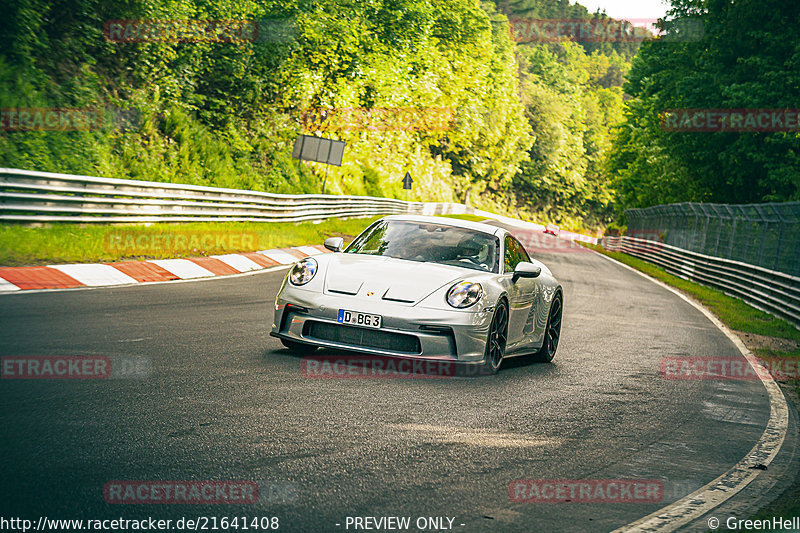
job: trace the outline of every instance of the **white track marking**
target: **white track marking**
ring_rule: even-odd
[[[293,255],[281,250],[266,250],[268,251],[257,252],[281,264],[291,264],[300,260]]]
[[[19,287],[8,281],[2,278],[0,278],[0,292],[11,291],[17,291],[21,290],[20,287]]]
[[[301,252],[310,256],[323,254],[321,253],[324,253],[318,249],[315,248],[310,246],[299,246],[293,248]]]
[[[223,255],[218,255],[210,256],[221,261],[240,272],[245,272],[262,269],[263,267],[243,255],[235,254],[227,254]]]
[[[137,280],[108,265],[100,264],[70,264],[68,265],[50,265],[49,267],[60,271],[87,286],[105,286],[131,284],[136,284]]]
[[[200,266],[186,259],[163,259],[159,260],[149,260],[148,262],[159,266],[182,279],[190,279],[215,276],[215,274]]]

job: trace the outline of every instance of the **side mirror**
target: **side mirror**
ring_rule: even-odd
[[[339,252],[343,250],[344,239],[341,237],[330,237],[324,241],[324,246],[325,248],[334,252]]]
[[[534,278],[538,277],[541,273],[541,267],[532,263],[523,261],[523,262],[518,263],[514,270],[512,278],[512,282],[516,282],[519,278]]]

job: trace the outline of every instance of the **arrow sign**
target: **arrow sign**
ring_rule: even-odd
[[[410,190],[412,187],[413,180],[410,174],[411,173],[407,171],[404,178],[403,179],[403,189]]]

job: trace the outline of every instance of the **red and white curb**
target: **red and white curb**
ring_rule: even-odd
[[[181,259],[162,259],[96,264],[74,264],[22,267],[0,267],[0,295],[28,290],[63,289],[85,287],[99,287],[206,278],[251,272],[291,264],[305,257],[330,252],[321,245],[314,245],[261,251]]]

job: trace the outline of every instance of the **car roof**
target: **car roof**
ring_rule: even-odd
[[[446,217],[415,215],[389,215],[380,220],[390,220],[414,222],[424,222],[469,229],[498,236],[504,235],[507,231],[506,229],[484,223]]]

